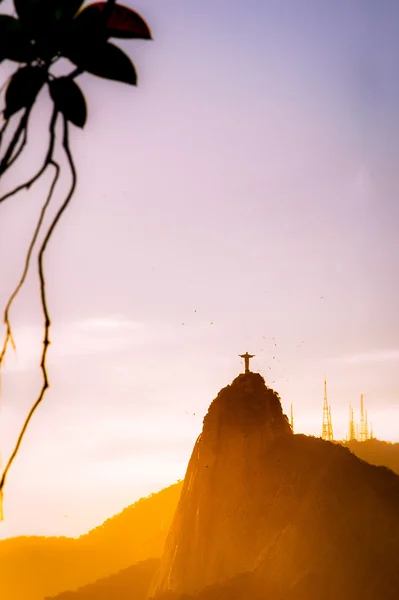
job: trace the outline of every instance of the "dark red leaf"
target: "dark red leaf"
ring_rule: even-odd
[[[152,39],[151,32],[148,26],[144,20],[139,14],[127,7],[116,4],[111,7],[107,2],[98,2],[90,5],[85,8],[78,14],[77,19],[83,19],[88,26],[93,25],[98,27],[100,21],[99,16],[105,14],[106,20],[105,26],[108,37],[124,38],[131,39],[143,39],[148,40]]]

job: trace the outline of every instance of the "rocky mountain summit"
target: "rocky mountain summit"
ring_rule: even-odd
[[[238,377],[217,395],[204,419],[203,430],[196,443],[188,466],[180,500],[167,540],[160,567],[149,595],[156,598],[216,598],[292,600],[348,599],[356,597],[390,600],[398,597],[399,581],[399,477],[386,468],[369,465],[340,445],[301,435],[294,435],[283,412],[278,394],[268,387],[261,375],[249,372]]]

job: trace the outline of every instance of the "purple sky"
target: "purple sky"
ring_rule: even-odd
[[[336,437],[346,437],[349,403],[357,407],[362,391],[377,437],[398,441],[399,385],[398,247],[399,209],[399,7],[395,0],[246,0],[138,0],[131,4],[147,19],[153,31],[154,42],[122,42],[136,64],[140,76],[138,89],[88,76],[79,78],[89,103],[89,118],[85,131],[73,131],[72,142],[79,173],[79,187],[69,211],[54,238],[47,257],[48,292],[54,324],[49,359],[52,386],[29,431],[8,482],[5,501],[6,522],[0,525],[0,538],[20,533],[79,534],[136,500],[182,477],[209,403],[243,368],[237,355],[247,350],[257,355],[252,364],[280,394],[286,412],[293,402],[297,431],[320,435],[324,376],[326,372]],[[12,314],[19,352],[9,357],[3,377],[0,444],[4,461],[40,383],[38,364],[42,336],[37,277],[34,271]],[[17,280],[33,224],[47,185],[44,180],[30,192],[0,206],[1,307]],[[28,172],[39,155],[37,147],[1,187],[2,191]],[[46,126],[48,101],[43,97],[37,108],[37,131]],[[57,197],[59,203],[68,181],[66,174]]]

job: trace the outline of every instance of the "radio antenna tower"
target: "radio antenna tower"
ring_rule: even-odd
[[[349,441],[353,441],[356,440],[356,435],[354,419],[354,412],[352,407],[350,405],[349,410]]]
[[[322,434],[322,439],[330,441],[333,441],[333,434],[331,414],[331,410],[328,404],[326,377],[324,380],[324,400],[323,411]]]
[[[290,408],[290,424],[292,432],[294,433],[294,419],[293,410],[293,406],[291,403]]]
[[[366,424],[364,410],[363,394],[361,394],[360,399],[360,416],[359,437],[359,441],[364,441],[367,439]]]

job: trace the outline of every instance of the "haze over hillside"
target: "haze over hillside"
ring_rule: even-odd
[[[181,490],[182,483],[177,483],[147,498],[142,499],[106,521],[100,526],[77,539],[61,537],[50,538],[40,537],[21,537],[0,541],[0,577],[2,597],[8,600],[42,600],[45,595],[50,596],[66,590],[71,590],[117,572],[145,559],[159,557],[162,552],[167,533],[169,529]]]
[[[360,463],[347,451],[336,445],[292,434],[276,393],[267,388],[259,375],[252,374],[248,377],[242,375],[218,395],[204,420],[204,431],[198,440],[187,472],[192,486],[199,486],[201,502],[207,511],[212,534],[209,539],[221,528],[219,535],[223,539],[227,521],[231,537],[241,536],[237,523],[251,532],[252,512],[273,509],[272,489],[280,501],[280,509],[288,502],[287,519],[294,519],[308,506],[317,513],[314,503],[319,501],[305,498],[315,484],[312,474],[314,470],[319,492],[334,497],[335,482],[346,486],[344,473],[353,468],[352,482]],[[138,593],[138,584],[132,585],[138,572],[138,581],[146,582],[146,567],[136,568],[135,562],[160,557],[179,499],[183,483],[178,483],[127,508],[79,539],[63,538],[18,537],[0,542],[0,575],[6,600],[40,600],[70,590],[66,599],[86,600],[93,593],[101,599],[120,597],[132,587]],[[388,466],[399,473],[399,445],[371,440],[363,443],[355,442],[344,444],[368,462]],[[197,598],[222,598],[221,594],[254,593],[254,570],[238,578],[234,574],[238,567],[230,564],[229,581],[194,593]],[[265,551],[261,528],[255,536],[249,535],[245,545],[239,542],[249,557],[261,547]],[[360,488],[367,501],[364,477],[379,489],[374,470],[367,470],[367,476],[361,477]],[[218,516],[216,525],[211,524],[215,505],[225,508],[224,514]],[[225,475],[218,472],[215,481],[215,465],[227,460]],[[243,487],[248,488],[249,506],[239,497]],[[216,487],[208,507],[209,482]],[[267,504],[262,508],[255,504],[260,493]],[[204,461],[203,469],[209,477],[201,482],[198,476]],[[192,465],[201,459],[194,481]],[[258,515],[259,524],[267,522],[267,514]],[[296,491],[295,471],[301,481],[301,488]],[[293,498],[284,500],[287,488],[292,490]],[[235,470],[227,485],[226,480],[229,468]],[[341,490],[340,501],[344,507],[346,491]],[[238,509],[227,505],[235,499]],[[205,556],[211,557],[212,545]],[[308,466],[306,473],[302,472],[304,463]],[[188,544],[194,543],[194,537],[189,537]],[[240,550],[234,558],[240,560]],[[261,476],[262,482],[253,482]],[[25,577],[19,577],[23,568]],[[266,456],[259,464],[263,452]],[[332,448],[336,448],[333,460]],[[269,520],[278,517],[269,515]]]

